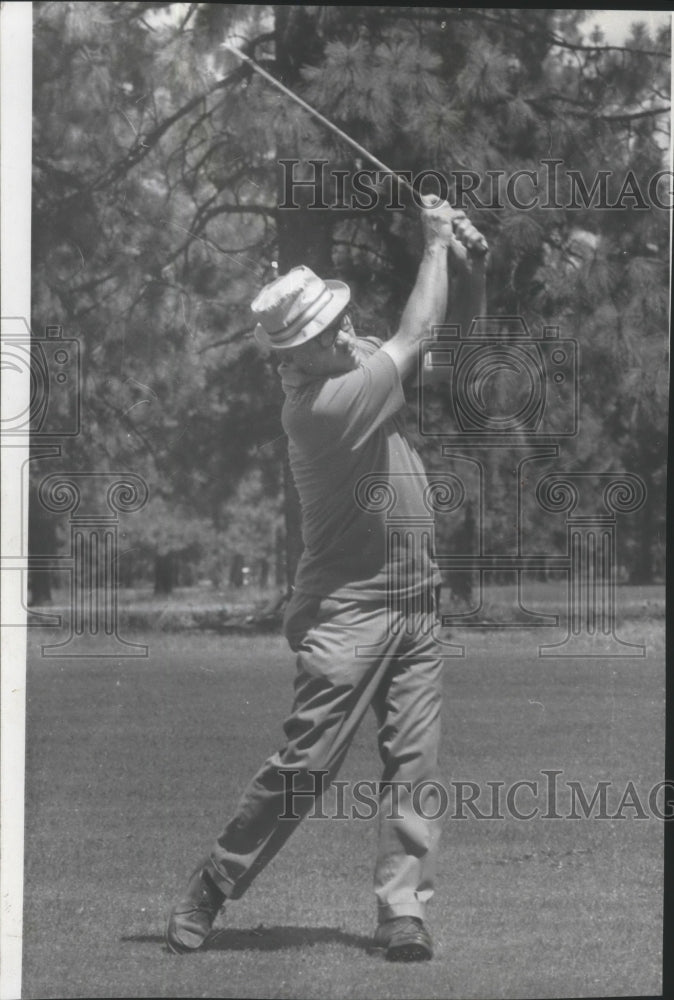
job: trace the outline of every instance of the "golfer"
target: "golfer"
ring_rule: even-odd
[[[465,216],[442,201],[421,209],[424,249],[416,281],[395,334],[386,342],[356,334],[349,315],[350,288],[342,282],[321,279],[307,267],[298,267],[264,287],[252,304],[258,343],[276,353],[285,396],[282,419],[289,443],[289,457],[302,508],[304,549],[284,623],[286,637],[297,658],[293,705],[284,727],[285,741],[249,782],[231,819],[191,877],[183,898],[172,908],[166,931],[169,950],[184,954],[202,946],[224,902],[238,898],[275,854],[335,777],[368,706],[375,710],[383,772],[378,795],[379,840],[374,876],[377,922],[373,945],[394,961],[421,961],[432,957],[432,941],[425,922],[426,905],[432,896],[439,830],[437,785],[442,684],[441,663],[432,633],[435,616],[433,593],[440,580],[427,539],[428,509],[423,500],[427,482],[420,458],[407,437],[401,414],[404,406],[403,382],[416,372],[419,346],[446,317],[448,294],[448,261],[472,316],[484,311],[485,258],[469,252],[454,232]],[[408,521],[399,546],[388,551],[384,511],[359,499],[358,486],[373,472],[396,491],[396,515]]]

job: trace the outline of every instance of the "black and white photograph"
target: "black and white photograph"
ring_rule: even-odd
[[[1,999],[215,997],[293,1000],[461,1000],[665,996],[674,983],[666,965],[665,846],[674,812],[674,776],[666,770],[665,597],[672,213],[671,13],[657,10],[34,0],[2,5],[2,690]]]

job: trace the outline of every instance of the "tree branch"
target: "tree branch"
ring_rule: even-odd
[[[553,47],[560,47],[572,51],[589,53],[594,52],[624,52],[661,58],[671,58],[671,53],[659,50],[644,49],[627,46],[603,45],[590,45],[583,43],[573,43],[544,28],[532,30],[511,18],[496,17],[489,14],[481,8],[459,8],[456,15],[474,19],[489,21],[503,27],[511,27],[533,40],[537,36],[542,37]]]
[[[383,16],[408,19],[416,21],[424,20],[438,23],[452,16],[459,18],[487,21],[500,27],[511,28],[530,38],[543,37],[552,47],[561,47],[571,51],[591,53],[615,51],[669,59],[671,54],[667,51],[612,45],[595,45],[571,42],[542,27],[532,30],[528,27],[509,17],[500,17],[492,15],[482,8],[453,8],[441,7],[431,10],[427,9],[386,7],[379,8]]]
[[[251,335],[254,331],[254,327],[250,327],[235,331],[226,338],[207,344],[196,352],[198,354],[202,354],[208,350],[221,346],[227,345],[238,339]]]
[[[96,180],[89,185],[89,191],[97,191],[108,186],[125,174],[149,154],[151,150],[171,127],[188,114],[197,106],[214,93],[231,85],[244,78],[246,67],[241,66],[232,71],[228,76],[218,81],[211,87],[192,98],[174,113],[166,118],[147,134],[140,134],[134,144],[123,157],[110,167]]]
[[[195,2],[189,4],[190,5],[186,15],[178,27],[178,31],[182,32],[193,15],[196,11],[198,6],[199,5]]]
[[[629,121],[657,115],[668,112],[672,109],[668,105],[667,107],[648,109],[636,112],[616,114],[594,115],[589,114],[587,116],[571,112],[575,117],[589,117],[600,120],[611,121]]]
[[[670,112],[671,106],[666,106],[631,112],[625,112],[613,114],[596,113],[589,109],[583,110],[568,110],[567,114],[576,118],[606,121],[625,122],[647,117],[651,117]],[[536,98],[522,98],[528,104],[541,113],[547,113],[549,110],[543,102],[547,100],[557,100],[569,104],[582,106],[585,102],[580,100],[552,94],[546,96],[543,100]]]

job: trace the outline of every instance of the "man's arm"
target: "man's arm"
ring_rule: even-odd
[[[450,294],[451,302],[449,312],[445,321],[447,325],[458,326],[461,339],[467,337],[471,325],[475,317],[487,315],[486,282],[487,254],[477,255],[466,250],[461,244],[450,249],[452,275],[450,280],[451,286]],[[441,366],[425,365],[427,355],[432,352],[430,347],[424,357],[423,385],[428,386],[446,382],[453,377],[454,369]],[[419,387],[418,369],[410,383],[410,387]]]
[[[485,255],[472,254],[454,235],[453,224],[465,216],[463,212],[454,210],[444,201],[436,207],[422,209],[422,222],[424,229],[425,247],[416,282],[402,315],[399,327],[395,335],[381,347],[395,362],[402,381],[417,370],[419,344],[431,336],[434,327],[444,322],[447,312],[448,288],[447,259],[449,250],[456,281],[456,297],[449,322],[461,324],[466,331],[475,315],[481,315],[486,309],[485,279],[486,267]]]
[[[487,254],[478,256],[466,251],[461,260],[455,259],[453,263],[451,306],[446,322],[460,327],[461,337],[467,337],[473,319],[487,314],[486,293],[486,278]]]

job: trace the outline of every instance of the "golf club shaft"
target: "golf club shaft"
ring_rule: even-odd
[[[392,176],[414,196],[416,196],[413,186],[407,179],[385,164],[359,143],[260,66],[249,56],[225,42],[222,47],[233,53],[259,75],[292,100],[320,122],[383,172]],[[483,235],[465,217],[454,226],[457,234],[469,249],[482,254],[487,253],[488,245]]]

